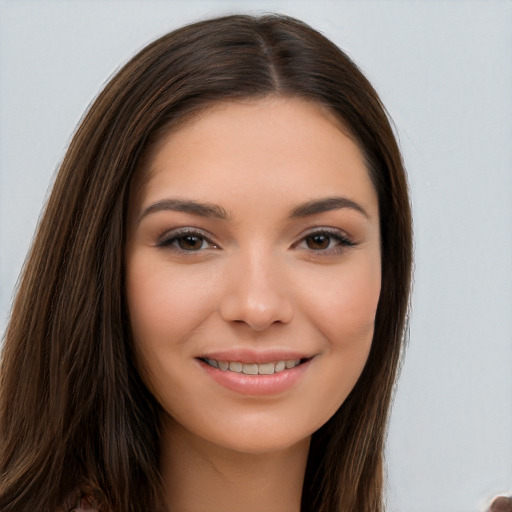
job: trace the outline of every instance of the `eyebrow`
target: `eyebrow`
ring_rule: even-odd
[[[138,223],[146,216],[153,213],[161,211],[175,211],[187,213],[208,218],[215,218],[223,220],[227,220],[231,217],[224,208],[215,204],[183,199],[173,199],[169,198],[158,201],[152,204],[141,213],[138,219]],[[330,197],[322,199],[308,201],[298,206],[291,211],[290,218],[301,218],[329,211],[347,208],[354,210],[362,214],[368,219],[370,218],[364,208],[357,203],[347,198],[341,197]]]
[[[362,214],[368,219],[370,219],[370,217],[363,207],[357,203],[347,198],[336,196],[318,200],[311,200],[293,209],[290,216],[292,218],[301,218],[333,210],[337,210],[347,208],[354,210]]]
[[[163,211],[175,211],[193,214],[198,216],[210,218],[211,217],[225,220],[229,218],[229,216],[225,209],[217,205],[209,203],[205,203],[183,199],[164,199],[152,204],[141,213],[138,219],[138,223],[146,216],[152,213]]]

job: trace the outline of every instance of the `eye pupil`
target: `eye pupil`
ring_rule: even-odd
[[[180,249],[187,250],[197,250],[201,249],[203,243],[203,239],[197,236],[191,235],[186,235],[178,238],[178,244]]]
[[[328,248],[330,243],[330,236],[323,234],[317,234],[307,237],[307,244],[308,248],[315,250],[323,250]]]

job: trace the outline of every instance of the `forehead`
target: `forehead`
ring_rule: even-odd
[[[141,191],[141,202],[156,200],[165,192],[175,195],[193,195],[198,199],[231,199],[234,193],[246,201],[258,196],[260,201],[266,196],[276,198],[276,190],[281,192],[280,200],[308,199],[318,195],[330,196],[334,191],[367,202],[365,209],[376,212],[375,194],[367,170],[364,156],[343,125],[325,108],[316,103],[296,98],[270,97],[266,98],[220,103],[208,108],[192,120],[171,131],[159,141],[142,172],[147,175]]]

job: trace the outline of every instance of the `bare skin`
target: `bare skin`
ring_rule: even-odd
[[[132,202],[126,257],[127,296],[140,374],[164,411],[161,466],[167,509],[174,512],[299,512],[310,437],[335,413],[353,388],[365,364],[371,344],[381,283],[379,215],[377,198],[359,148],[333,116],[314,103],[292,98],[271,97],[217,105],[164,139],[149,164],[149,178]]]
[[[164,485],[167,490],[168,500],[167,504],[168,510],[183,512],[238,512],[242,511],[261,512],[275,511],[286,512],[296,512],[300,510],[300,502],[303,481],[309,446],[309,439],[305,439],[286,450],[271,454],[247,454],[210,446],[206,443],[190,442],[188,432],[176,424],[164,435],[163,444],[164,448],[162,472],[165,476]],[[176,461],[188,461],[177,465]]]

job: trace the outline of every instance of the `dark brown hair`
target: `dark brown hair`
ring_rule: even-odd
[[[124,262],[125,228],[130,188],[142,158],[168,130],[216,102],[271,95],[300,97],[321,104],[336,115],[363,151],[379,199],[382,257],[382,285],[371,352],[360,379],[337,413],[312,438],[301,505],[305,512],[381,512],[383,488],[383,450],[389,406],[402,347],[408,305],[411,265],[411,222],[406,180],[400,153],[384,109],[374,89],[352,61],[330,41],[300,21],[276,15],[257,17],[237,15],[204,21],[177,30],[148,45],[114,76],[92,105],[73,138],[59,172],[23,272],[5,338],[0,379],[0,509],[5,512],[31,510],[54,512],[62,509],[75,492],[87,492],[102,503],[102,510],[119,512],[156,510],[159,497],[158,405],[142,383],[133,363],[133,348],[124,294]]]

